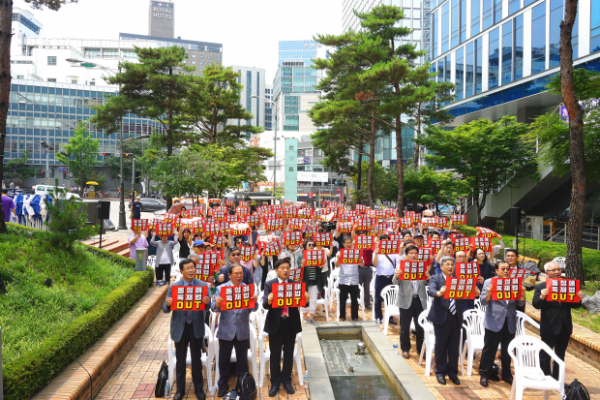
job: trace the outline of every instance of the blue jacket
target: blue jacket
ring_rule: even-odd
[[[171,339],[176,342],[180,342],[186,322],[186,311],[173,311],[170,326]],[[205,325],[204,311],[192,311],[192,322],[194,334],[194,337],[198,339],[204,337],[205,331]],[[171,298],[171,290],[172,286],[183,286],[184,282],[183,279],[172,284],[168,289],[166,298]],[[204,282],[194,278],[192,282],[192,286],[205,286],[209,287],[210,285]],[[166,301],[163,304],[163,312],[170,313],[171,309],[167,306]],[[208,293],[210,294],[210,289]]]
[[[247,268],[243,266],[242,265],[243,271],[243,276],[242,283],[245,284],[254,284],[254,280],[252,272]],[[219,285],[223,285],[226,283],[230,281],[230,280],[227,269],[228,269],[228,265],[224,266],[219,269],[219,273],[224,275],[224,281]]]
[[[427,319],[436,325],[444,325],[446,321],[450,304],[450,299],[445,299],[444,296],[436,297],[437,292],[446,285],[446,276],[443,274],[436,274],[430,278],[430,282],[428,294],[433,300]],[[465,308],[465,300],[455,300],[456,311],[459,319],[459,326],[461,326],[463,321],[463,312]]]
[[[232,341],[236,335],[238,340],[244,340],[249,339],[250,335],[249,328],[249,319],[250,313],[256,309],[256,301],[253,309],[234,310],[222,311],[215,306],[217,297],[221,297],[221,289],[224,287],[229,287],[234,286],[230,280],[218,287],[212,301],[211,308],[214,312],[220,312],[219,327],[217,334],[217,338],[223,340]]]
[[[489,290],[491,290],[490,286],[492,281],[491,277],[485,281],[483,287],[480,298],[481,304],[487,306],[485,315],[484,324],[485,328],[498,333],[502,329],[505,320],[507,320],[509,333],[514,334],[516,330],[516,305],[523,306],[524,302],[520,300],[493,300],[487,301],[486,296]]]

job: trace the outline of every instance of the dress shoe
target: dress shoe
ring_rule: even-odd
[[[230,389],[226,386],[222,386],[224,387],[219,388],[218,392],[217,397],[224,397],[228,394],[229,390]]]
[[[365,306],[365,309],[371,311],[372,309],[372,307],[370,306]]]
[[[460,381],[458,377],[456,376],[449,376],[450,381],[454,384],[456,385],[460,385]]]
[[[437,382],[442,385],[446,385],[446,380],[444,376],[442,375],[437,375]]]
[[[510,385],[514,384],[513,383],[513,378],[512,376],[508,376],[506,377],[502,377],[502,380],[506,382]]]
[[[275,384],[277,385],[272,385],[270,389],[269,390],[269,397],[273,397],[277,396],[277,395],[279,391],[280,384]]]
[[[184,396],[182,393],[176,393],[173,398],[173,400],[182,400]]]
[[[288,394],[294,394],[295,392],[295,390],[291,383],[287,382],[284,382],[283,385],[284,389],[286,390]]]
[[[397,325],[397,323],[392,316],[389,320],[389,324],[392,325]]]
[[[408,351],[404,351],[403,350],[402,355],[405,359],[409,359],[410,358],[409,353]]]
[[[488,387],[488,378],[486,377],[482,377],[481,376],[480,381],[481,386],[486,387]]]
[[[205,392],[201,389],[195,392],[195,393],[198,400],[206,400],[206,396]]]

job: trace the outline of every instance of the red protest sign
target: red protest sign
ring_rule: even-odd
[[[275,218],[270,218],[265,221],[265,226],[266,230],[273,231],[275,231],[283,229],[284,221],[283,219]]]
[[[261,252],[263,256],[278,256],[280,253],[282,248],[280,243],[278,239],[276,239],[271,242],[266,243],[264,242],[260,242],[261,248]]]
[[[239,201],[238,203],[238,207],[247,207],[245,208],[249,207],[249,202],[247,201]]]
[[[432,255],[432,251],[431,248],[423,247],[419,248],[418,249],[418,260],[421,261],[430,261],[431,255]]]
[[[227,219],[225,212],[221,211],[213,211],[213,215],[212,216],[214,220],[218,222],[225,221],[226,221],[226,217]]]
[[[396,231],[398,226],[398,223],[395,221],[389,221],[385,223],[386,225],[386,229],[392,229],[390,230]]]
[[[400,242],[396,240],[380,240],[378,244],[379,254],[387,255],[388,254],[398,254],[400,246]]]
[[[203,226],[203,231],[205,235],[211,235],[220,233],[220,224],[214,223],[204,223]]]
[[[302,233],[298,231],[286,231],[284,232],[283,233],[283,242],[285,246],[288,246],[299,245],[303,243]]]
[[[436,218],[436,227],[444,229],[444,228],[448,228],[448,221],[446,217],[440,217]]]
[[[476,294],[475,290],[477,282],[475,278],[466,278],[446,277],[446,286],[447,290],[444,294],[444,299],[452,299],[471,300],[475,298]]]
[[[298,267],[300,268],[294,268],[290,269],[289,279],[291,279],[295,281],[302,281],[304,273],[304,268]]]
[[[522,288],[521,283],[521,278],[492,278],[491,284],[492,296],[491,295],[492,300],[519,300],[521,297],[521,292]]]
[[[454,250],[457,251],[467,251],[469,248],[469,239],[464,237],[462,238],[456,238],[452,240],[455,246]]]
[[[234,199],[225,199],[224,202],[225,205],[228,206],[234,206],[235,204],[235,203]]]
[[[427,246],[431,248],[432,249],[434,254],[438,254],[436,253],[441,249],[442,245],[442,240],[440,240],[428,239],[427,244]]]
[[[410,218],[401,218],[400,220],[400,224],[401,228],[410,228],[412,225],[412,219]]]
[[[224,236],[220,234],[212,234],[209,239],[209,243],[214,247],[221,247],[225,246],[226,242],[226,240]]]
[[[453,242],[455,238],[464,238],[467,236],[463,233],[450,233],[450,238]]]
[[[199,261],[196,267],[196,278],[206,282],[213,275],[215,267],[219,259],[219,252],[206,252],[202,254],[197,254]]]
[[[208,290],[208,286],[171,286],[171,296],[172,300],[171,307],[171,311],[199,311],[204,310],[206,305],[202,301],[204,297],[207,297]]]
[[[302,230],[303,226],[304,228],[304,223],[302,219],[296,218],[292,218],[289,220],[288,229],[295,230]]]
[[[254,215],[249,215],[245,216],[244,221],[246,223],[251,227],[257,226],[260,225],[260,215],[256,214],[252,214]]]
[[[357,231],[358,230],[371,230],[375,222],[374,218],[368,217],[364,217],[360,218],[355,222]]]
[[[358,264],[360,263],[361,255],[361,250],[357,249],[341,249],[340,251],[341,263],[344,264]]]
[[[498,234],[494,231],[490,229],[483,227],[479,227],[479,226],[475,228],[478,230],[478,236],[480,237],[493,238],[498,237]]]
[[[314,239],[317,246],[328,247],[331,245],[331,234],[330,232],[326,232],[324,233],[315,233],[314,235]]]
[[[405,213],[405,217],[408,218],[412,219],[413,217],[416,213],[415,211],[406,211]]]
[[[549,292],[545,300],[550,301],[566,302],[579,303],[581,300],[577,294],[580,290],[580,281],[575,279],[546,279],[546,288]]]
[[[163,222],[159,222],[156,226],[156,234],[159,236],[170,236],[173,232],[174,226],[173,228],[173,223],[169,222],[167,223]]]
[[[306,266],[314,267],[323,265],[327,259],[325,255],[325,250],[304,250],[303,255],[303,260]]]
[[[424,227],[436,227],[437,225],[437,218],[433,217],[426,217],[422,218],[421,226]]]
[[[460,263],[456,263],[456,275],[462,278],[477,278],[480,274],[478,263],[476,260],[472,262]]]
[[[272,285],[272,291],[273,295],[272,306],[273,308],[294,307],[305,307],[306,305],[305,291],[306,291],[304,282],[300,283],[278,283]]]
[[[254,295],[255,286],[253,284],[249,285],[245,285],[221,287],[220,297],[223,299],[220,306],[221,311],[244,309],[253,309],[255,306],[255,299],[251,299]]]
[[[389,236],[390,240],[397,241],[402,241],[402,235],[400,234],[391,234],[387,236]]]
[[[370,235],[358,235],[357,237],[356,235],[354,246],[355,244],[355,248],[362,250],[366,249],[370,249],[373,250],[374,248],[374,236]]]
[[[200,210],[196,208],[192,208],[194,209],[187,210],[186,214],[187,218],[191,218],[198,217],[200,214]]]
[[[490,238],[488,237],[470,237],[469,240],[470,245],[472,245],[477,248],[478,247],[488,253],[492,251],[493,243],[492,243]]]
[[[377,234],[382,234],[387,232],[387,227],[385,223],[379,223],[375,224],[373,230],[371,231]]]
[[[225,221],[223,221],[219,223],[220,228],[220,232],[228,232],[230,227],[230,226],[229,222]]]
[[[221,202],[221,200],[217,198],[210,198],[209,200],[209,204],[220,204]]]
[[[396,217],[398,216],[397,209],[393,208],[387,208],[389,209],[385,209],[385,213],[386,217],[391,218]]]
[[[337,231],[340,233],[350,233],[352,230],[353,225],[352,222],[338,222],[337,227]]]
[[[232,215],[227,215],[226,218],[226,222],[230,223],[237,223],[238,221],[238,215],[234,214]]]
[[[236,210],[236,214],[240,217],[244,217],[248,215],[249,215],[249,209],[248,207],[244,207],[238,206]]]
[[[356,209],[359,213],[364,214],[366,211],[368,207],[366,205],[358,204],[356,205]]]
[[[174,222],[178,217],[176,214],[170,213],[166,213],[165,215],[164,213],[164,217],[162,222],[168,223],[170,222]]]
[[[148,220],[146,219],[132,219],[132,231],[137,232],[144,231],[148,229]]]
[[[233,236],[242,236],[251,235],[251,230],[249,226],[248,225],[234,224],[230,226],[230,234]]]
[[[411,218],[412,218],[413,224],[421,222],[422,216],[423,215],[419,213],[415,213]]]
[[[284,215],[286,219],[292,218],[296,218],[298,214],[298,208],[296,207],[286,207],[284,210]]]
[[[401,270],[399,280],[427,280],[426,271],[428,270],[429,262],[427,261],[418,261],[414,262],[402,260],[398,268]]]
[[[253,246],[240,245],[239,247],[241,252],[241,260],[244,261],[249,261],[254,258],[254,255]]]
[[[298,217],[302,219],[311,219],[313,216],[314,211],[313,208],[310,208],[306,207],[308,208],[303,208],[298,211]]]
[[[466,225],[467,221],[467,215],[465,214],[453,214],[455,215],[451,215],[451,219],[452,225]]]

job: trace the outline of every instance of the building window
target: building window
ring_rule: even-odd
[[[549,34],[550,38],[549,43],[549,49],[550,53],[549,58],[549,68],[552,68],[560,64],[560,30],[555,27],[559,27],[563,17],[563,0],[550,0],[550,30]],[[576,58],[574,54],[573,56],[574,60]]]
[[[514,53],[514,80],[522,79],[523,75],[523,14],[522,14],[513,19],[514,27],[514,43],[513,47]]]
[[[449,7],[450,3],[446,2],[442,7],[442,54],[449,50],[449,45],[450,23],[449,25],[450,20]]]
[[[482,19],[483,25],[482,29],[484,30],[492,26],[493,23],[492,18],[493,17],[492,12],[492,4],[493,0],[483,0],[483,14]]]
[[[466,85],[465,98],[469,97],[473,95],[473,77],[474,79],[473,70],[473,58],[474,54],[473,53],[474,43],[473,42],[466,44]]]
[[[78,80],[73,80],[72,78],[71,83],[73,84],[77,84],[78,82]]]
[[[203,62],[199,62],[200,65],[204,65],[204,63]]]
[[[48,78],[47,81],[50,82],[57,82],[56,78]]]
[[[591,0],[591,32],[590,51],[591,53],[595,52],[600,51],[600,0]]]
[[[464,48],[461,48],[456,51],[456,63],[455,67],[456,79],[456,101],[463,99],[464,71]]]
[[[56,66],[57,64],[57,57],[55,56],[48,56],[47,59],[47,64],[50,66]]]
[[[478,0],[472,0],[471,3],[471,35],[472,37],[479,33],[480,33],[480,1]]]
[[[512,60],[513,50],[512,27],[513,21],[508,21],[502,25],[502,32],[503,36],[502,41],[502,83],[503,85],[512,81]]]
[[[482,89],[482,61],[483,57],[482,46],[482,38],[478,38],[475,42],[476,43],[475,48],[475,94],[481,93]]]
[[[509,15],[511,15],[521,9],[521,0],[509,0],[508,8],[509,12]]]
[[[293,167],[289,167],[289,170],[287,171],[292,172],[294,171]]]
[[[216,57],[216,60],[220,60],[220,57]]]
[[[531,36],[532,40],[531,57],[532,62],[531,69],[531,73],[534,74],[545,70],[545,57],[546,49],[545,45],[546,35],[546,29],[545,18],[546,6],[544,1],[540,4],[532,9],[532,29]]]
[[[203,55],[199,55],[199,58],[203,59],[205,57]]]
[[[438,17],[439,11],[435,11],[432,15],[431,37],[432,58],[436,58],[438,55],[437,31],[438,29]]]
[[[17,75],[17,79],[24,79],[24,75]]]
[[[460,24],[459,5],[459,0],[451,0],[452,4],[451,27],[451,48],[453,48],[459,44],[459,28]]]
[[[212,57],[210,56],[208,56],[208,59],[212,59]]]
[[[502,20],[502,11],[503,1],[501,0],[494,0],[494,25]]]
[[[192,53],[192,58],[195,58],[197,56],[193,54]]]
[[[95,81],[90,81],[89,85],[90,83],[90,86],[95,86]]]
[[[498,80],[499,64],[499,28],[496,28],[489,33],[489,71],[488,80],[489,84],[488,89],[496,88],[499,84]]]
[[[577,13],[576,18],[574,22],[572,33],[572,41],[573,55],[573,59],[577,59],[578,57],[578,34],[579,14],[580,16],[579,9],[579,1],[577,4]],[[600,10],[597,10],[597,12],[600,12]]]

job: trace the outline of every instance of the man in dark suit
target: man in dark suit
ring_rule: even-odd
[[[465,308],[465,300],[444,299],[444,295],[447,290],[446,283],[446,278],[453,276],[455,267],[454,258],[445,256],[440,261],[440,265],[443,273],[431,276],[428,295],[434,299],[427,318],[434,324],[435,340],[435,357],[436,363],[435,372],[439,383],[445,385],[446,383],[445,376],[447,375],[454,384],[459,385],[458,369],[460,333],[463,321],[463,312]],[[479,289],[475,288],[476,295],[479,295]]]
[[[206,399],[206,395],[203,389],[203,382],[201,356],[202,341],[205,334],[204,311],[173,311],[170,327],[170,334],[171,338],[175,343],[177,364],[176,362],[176,370],[177,392],[174,396],[172,400],[180,400],[184,398],[186,385],[185,386],[186,374],[186,359],[189,346],[191,352],[192,368],[192,376],[196,397],[200,400]],[[210,287],[208,283],[195,279],[196,269],[194,262],[189,259],[185,259],[179,262],[180,271],[183,275],[183,279],[174,283],[172,286],[203,286]],[[170,285],[167,294],[166,299],[163,305],[163,312],[169,313],[172,301]],[[205,304],[209,304],[211,298],[206,296],[201,300]]]
[[[571,308],[577,308],[581,306],[581,303],[570,303],[554,301],[548,301],[547,296],[549,292],[546,288],[546,282],[536,284],[532,304],[534,308],[541,310],[540,329],[541,340],[554,350],[556,354],[560,359],[564,360],[565,354],[573,329],[571,314]],[[549,279],[561,279],[561,268],[556,262],[549,262],[544,265],[545,273]],[[543,351],[540,354],[540,366],[543,372],[547,375],[551,375],[550,370],[550,358],[548,354]],[[555,362],[552,376],[558,380],[559,368]],[[576,296],[583,299],[583,294],[579,291]]]
[[[275,397],[279,390],[281,383],[288,394],[294,394],[295,390],[291,383],[292,379],[291,376],[293,364],[293,356],[296,334],[302,331],[299,311],[297,307],[272,308],[273,293],[272,292],[273,284],[282,283],[294,283],[293,279],[289,279],[290,267],[290,260],[286,258],[277,261],[274,267],[277,274],[277,278],[266,282],[264,287],[263,304],[264,309],[268,310],[265,321],[264,330],[269,334],[270,358],[271,386],[269,393],[269,397]],[[281,358],[282,346],[284,350],[283,353],[283,369],[280,364]],[[309,294],[305,293],[307,302],[309,299]]]

